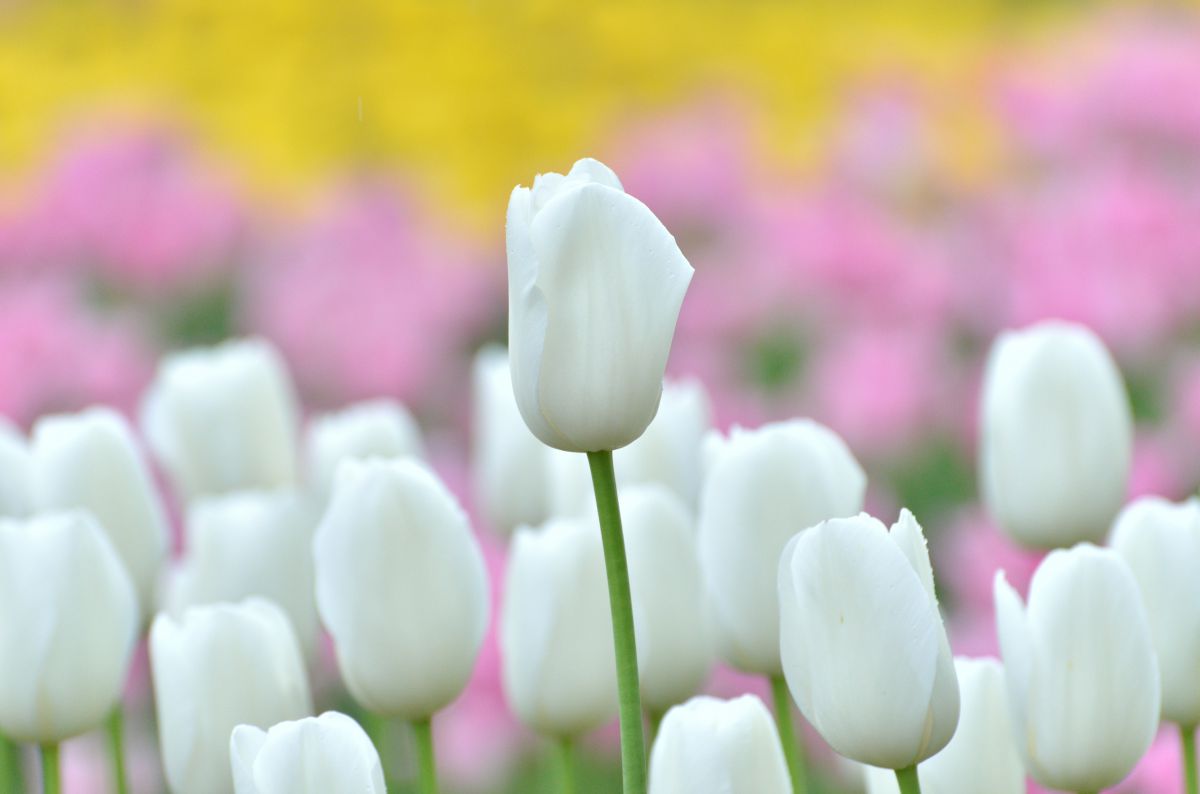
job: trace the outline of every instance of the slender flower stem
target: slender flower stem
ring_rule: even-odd
[[[42,785],[43,794],[60,794],[59,746],[55,743],[41,745]]]
[[[576,790],[574,753],[575,755],[574,740],[570,737],[564,737],[559,740],[558,745],[562,784],[562,794],[575,794]]]
[[[1185,794],[1200,794],[1200,783],[1198,783],[1195,726],[1184,726],[1179,726],[1181,742],[1184,770]]]
[[[0,735],[0,785],[7,786],[6,790],[18,792],[25,790],[21,766],[21,757],[19,748],[14,742]]]
[[[790,696],[786,682],[782,675],[774,675],[769,677],[774,710],[780,741],[792,782],[794,794],[803,794],[806,788],[805,763],[793,724]]]
[[[616,481],[611,451],[587,452],[597,504],[606,565],[614,641],[619,702],[619,714],[624,794],[646,794],[646,765],[636,646],[628,569],[617,495]]]
[[[438,788],[435,757],[431,723],[431,717],[412,721],[412,726],[416,743],[420,794],[438,794]]]
[[[123,738],[124,730],[121,706],[119,702],[107,721],[107,729],[111,759],[111,768],[113,780],[113,791],[117,794],[129,794],[129,790],[124,753],[124,743]]]
[[[895,771],[901,794],[920,794],[920,785],[917,771],[917,767],[914,763],[914,765],[901,769]]]

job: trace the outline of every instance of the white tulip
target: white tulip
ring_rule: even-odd
[[[668,711],[662,722],[651,752],[649,776],[649,794],[791,794],[792,789],[778,734],[769,712],[760,700],[752,695],[744,695],[733,700],[725,701],[709,697],[697,697]]]
[[[143,615],[152,611],[153,595],[169,541],[166,515],[148,466],[127,423],[121,416],[106,408],[93,408],[76,414],[43,417],[34,425],[32,449],[34,505],[39,510],[85,509],[96,518],[108,536],[135,584]]]
[[[535,525],[547,518],[547,448],[532,434],[522,418],[514,397],[507,350],[493,346],[482,349],[476,356],[473,377],[473,483],[477,504],[490,527],[506,534],[521,525]]]
[[[959,713],[959,692],[949,645],[935,596],[933,575],[923,531],[910,512],[904,509],[890,531],[880,521],[863,513],[853,518],[828,520],[795,536],[783,552],[778,572],[783,670],[791,692],[805,717],[837,752],[860,763],[900,770],[925,760],[945,747],[954,733]]]
[[[310,502],[294,491],[240,492],[198,499],[187,510],[187,551],[173,571],[166,588],[164,607],[178,616],[188,607],[225,601],[239,601],[252,595],[272,599],[288,615],[302,648],[310,656],[315,649],[318,624],[314,591],[312,541],[318,517]]]
[[[1027,607],[998,571],[995,582],[997,628],[1006,671],[1012,718],[1027,771],[1043,786],[1067,791],[1094,792],[1109,788],[1124,778],[1147,750],[1157,731],[1160,705],[1160,682],[1151,636],[1136,580],[1125,562],[1115,552],[1086,544],[1050,553],[1039,566],[1031,582]]]
[[[233,792],[230,756],[230,734],[236,726],[244,724],[265,727],[310,714],[311,702],[301,653],[289,621],[280,608],[265,599],[251,598],[238,604],[224,603],[189,608],[178,620],[162,612],[152,623],[149,646],[162,761],[169,788],[175,794],[215,794]]]
[[[1008,697],[1003,666],[996,660],[989,658],[971,659],[957,656],[955,664],[961,695],[960,719],[953,738],[943,750],[920,765],[918,770],[922,794],[1023,794],[1026,790],[1024,770],[1019,753],[1013,741],[1012,726],[1008,711]],[[864,766],[868,794],[896,794],[899,790],[893,770]]]
[[[488,622],[488,584],[482,554],[463,510],[436,476],[420,462],[410,459],[345,461],[339,470],[331,502],[314,540],[318,611],[334,639],[340,671],[351,694],[369,710],[413,720],[429,717],[458,697],[470,677]]]
[[[1110,545],[1128,564],[1140,588],[1161,673],[1162,719],[1191,728],[1200,722],[1200,560],[1200,501],[1194,497],[1177,504],[1154,496],[1133,501],[1117,517]]]
[[[640,436],[655,415],[661,394],[663,375],[680,307],[693,272],[670,233],[644,204],[625,193],[616,175],[600,162],[588,159],[578,161],[567,175],[541,174],[531,188],[516,186],[510,197],[506,227],[509,286],[509,345],[516,401],[530,430],[547,445],[569,451],[584,452],[619,449]]]
[[[660,713],[692,696],[703,686],[712,666],[713,656],[704,589],[697,559],[692,517],[677,495],[662,485],[638,485],[623,491],[620,499],[630,577],[642,702],[645,709]]]
[[[1120,373],[1102,342],[1086,328],[1059,322],[1047,322],[998,336],[990,354],[983,384],[980,456],[980,478],[984,500],[999,525],[1017,542],[1037,548],[1065,547],[1082,540],[1101,541],[1125,498],[1132,452],[1132,418]]]
[[[710,441],[708,470],[701,499],[698,536],[700,562],[713,608],[718,645],[727,661],[743,671],[766,675],[781,673],[777,577],[780,555],[792,535],[825,519],[856,515],[862,508],[867,477],[843,441],[826,427],[808,420],[793,420],[746,430],[735,427],[727,441]]]
[[[503,687],[512,710],[529,727],[546,735],[571,736],[591,730],[616,716],[618,706],[611,621],[603,551],[599,531],[593,519],[553,519],[539,529],[522,528],[516,531],[508,560],[500,628]]]
[[[346,715],[330,711],[319,716],[278,723],[266,731],[251,725],[239,725],[233,731],[230,742],[230,753],[236,794],[333,794],[340,792],[359,794],[387,794],[380,757],[368,736],[359,724]]]
[[[358,403],[340,411],[316,417],[308,426],[307,447],[309,477],[315,491],[324,500],[331,494],[338,465],[345,459],[412,457],[424,458],[424,446],[418,425],[406,408],[394,400],[380,399]]]
[[[82,511],[42,514],[24,521],[0,519],[0,650],[0,734],[24,742],[55,743],[99,726],[119,700],[138,629],[138,611],[135,588],[109,539],[94,518]]]
[[[264,340],[242,340],[173,354],[164,358],[143,403],[142,424],[149,444],[185,498],[243,490],[297,486],[297,401],[287,368],[277,351]]]
[[[19,431],[0,418],[0,516],[23,517],[32,510],[32,464],[30,450],[25,440]]]

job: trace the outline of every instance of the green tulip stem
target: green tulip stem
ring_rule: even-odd
[[[420,794],[438,794],[435,753],[432,733],[431,718],[425,718],[411,722],[415,738],[417,754],[419,789]]]
[[[612,451],[587,452],[597,504],[606,566],[614,642],[618,691],[623,788],[624,794],[646,794],[646,762],[635,635],[629,577],[618,499]]]
[[[16,744],[0,734],[0,786],[8,786],[4,790],[9,790],[17,792],[24,791],[24,786],[21,765],[20,749]]]
[[[111,759],[111,768],[113,783],[113,791],[117,794],[129,794],[129,790],[124,753],[124,724],[123,715],[120,702],[107,720],[107,729]]]
[[[61,789],[60,782],[59,748],[56,743],[41,744],[42,788],[43,794],[60,794]]]
[[[780,740],[791,779],[794,794],[803,794],[806,787],[805,765],[793,721],[790,694],[783,675],[771,675],[769,679],[776,721]]]
[[[1180,725],[1180,734],[1184,771],[1185,790],[1186,794],[1200,794],[1200,782],[1198,782],[1196,741],[1195,734],[1196,727]]]
[[[646,720],[648,724],[647,744],[649,748],[652,748],[658,734],[664,714],[656,709],[646,709]]]
[[[574,757],[575,753],[574,740],[570,737],[562,737],[558,742],[558,752],[561,770],[562,794],[575,794],[576,790],[575,769],[575,762]]]
[[[895,772],[901,794],[920,794],[920,786],[916,764],[902,769],[895,770]]]

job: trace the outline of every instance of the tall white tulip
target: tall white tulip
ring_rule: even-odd
[[[781,673],[778,573],[780,554],[795,533],[829,518],[852,516],[862,509],[866,480],[865,474],[843,441],[834,432],[810,420],[791,420],[747,430],[735,427],[727,440],[711,442],[709,469],[701,499],[698,538],[700,560],[713,608],[719,647],[728,662],[741,670],[770,676]]]
[[[791,692],[805,717],[837,752],[860,763],[907,771],[947,746],[959,717],[959,692],[952,657],[935,595],[933,575],[923,531],[910,512],[904,509],[890,531],[878,520],[864,513],[852,518],[828,520],[797,535],[784,549],[778,571],[783,669]]]
[[[994,343],[986,369],[982,397],[980,475],[983,497],[993,517],[1012,538],[1027,546],[1042,548],[1064,547],[1083,540],[1101,541],[1125,498],[1132,454],[1132,422],[1130,408],[1120,373],[1102,342],[1085,327],[1059,322],[1044,322],[1020,331],[1004,332]]]
[[[376,457],[390,458],[401,457],[424,458],[424,446],[418,425],[407,409],[395,400],[381,399],[358,403],[340,411],[315,417],[309,425],[307,437],[308,474],[313,487],[322,499],[327,499],[332,490],[338,466],[343,460]]]
[[[712,667],[713,655],[705,594],[697,558],[692,516],[677,495],[662,485],[639,485],[623,491],[620,501],[624,522],[633,601],[642,701],[648,711],[659,714],[694,695],[703,685]]]
[[[96,518],[108,536],[135,584],[143,615],[152,611],[153,596],[168,544],[168,527],[164,509],[146,462],[126,421],[108,408],[93,408],[75,414],[44,417],[34,425],[32,449],[34,504],[38,510],[85,509]]]
[[[1193,497],[1177,504],[1155,496],[1134,500],[1119,514],[1112,533],[1111,546],[1128,564],[1140,588],[1161,674],[1162,719],[1193,729],[1200,721],[1200,559],[1200,501]]]
[[[724,701],[709,697],[697,697],[671,709],[663,720],[651,754],[649,792],[654,794],[791,794],[792,790],[776,730],[769,713],[761,701],[753,695],[744,695],[732,700]]]
[[[503,684],[507,701],[520,720],[539,733],[554,736],[573,736],[597,727],[617,714],[617,694],[613,658],[613,639],[601,541],[593,519],[553,519],[539,529],[521,528],[515,534],[508,562],[500,626]]]
[[[356,794],[387,794],[380,757],[371,741],[359,724],[346,715],[330,711],[319,716],[278,723],[266,731],[251,725],[239,725],[233,731],[230,742],[230,753],[236,794],[333,794],[337,792],[352,792]]]
[[[1007,676],[1011,714],[1027,770],[1041,785],[1066,791],[1095,792],[1115,785],[1129,773],[1150,745],[1157,730],[1160,706],[1160,683],[1150,630],[1136,580],[1125,562],[1115,552],[1084,543],[1067,550],[1055,550],[1042,561],[1031,582],[1027,606],[998,571],[995,582],[997,628]]]
[[[376,459],[344,461],[336,479],[332,500],[314,539],[317,601],[321,617],[334,638],[340,670],[351,695],[370,710],[415,721],[430,717],[458,696],[471,674],[486,629],[488,617],[487,579],[482,555],[463,510],[438,478],[423,464],[411,459]]]
[[[167,582],[163,606],[178,616],[188,607],[225,601],[238,601],[253,595],[270,599],[285,610],[306,655],[315,649],[318,623],[314,591],[312,541],[318,517],[309,500],[293,490],[240,492],[197,499],[187,510],[187,550]]]
[[[476,502],[489,525],[506,535],[520,525],[537,525],[548,516],[546,478],[547,448],[532,434],[522,418],[515,400],[507,350],[491,345],[481,350],[475,358],[473,377],[473,425],[472,474]],[[586,463],[581,459],[576,462],[583,467],[586,477]]]
[[[287,368],[275,348],[262,339],[229,341],[218,346],[175,353],[163,359],[142,406],[142,424],[148,442],[185,498],[250,489],[264,489],[297,486],[297,401]]]
[[[530,188],[516,186],[510,197],[506,227],[509,286],[509,339],[512,374],[517,404],[532,432],[548,446],[578,452],[613,450],[624,446],[642,434],[657,412],[665,366],[681,304],[693,272],[671,234],[643,203],[625,193],[616,175],[600,162],[588,159],[578,161],[567,175],[541,174]]]
[[[94,518],[82,511],[42,514],[26,520],[0,520],[0,650],[0,733],[17,740],[52,744],[97,727],[113,709],[120,696],[138,629],[138,603],[134,586],[109,539]]]
[[[946,747],[918,767],[922,794],[1023,794],[1026,790],[1024,769],[1013,739],[1004,669],[996,659],[956,657],[955,664],[961,696],[960,718],[954,736]],[[899,791],[894,771],[865,766],[868,794],[895,794]]]
[[[19,431],[4,420],[0,419],[0,516],[23,517],[32,510],[32,464],[30,451],[27,443]]]
[[[265,727],[306,716],[312,711],[303,659],[293,631],[285,614],[274,603],[253,597],[238,604],[222,603],[190,608],[178,619],[161,612],[152,623],[149,648],[156,703],[161,755],[167,782],[173,794],[217,794],[233,792],[230,756],[230,734],[236,726],[244,724]]]

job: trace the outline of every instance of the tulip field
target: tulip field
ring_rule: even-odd
[[[1196,4],[903,3],[473,3],[269,1],[243,9],[191,0],[15,0],[0,10],[0,299],[0,794],[1200,794],[1200,20]]]

